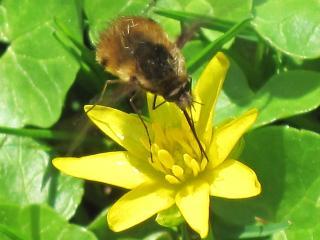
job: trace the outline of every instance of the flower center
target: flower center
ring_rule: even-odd
[[[163,173],[165,180],[172,184],[179,184],[191,178],[198,176],[207,166],[207,159],[201,154],[195,139],[190,130],[187,131],[182,128],[161,128],[157,125],[153,123],[154,137],[154,142],[151,147],[152,160],[150,156],[149,162],[154,169]]]

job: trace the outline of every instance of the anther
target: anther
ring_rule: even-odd
[[[206,167],[208,162],[206,158],[203,158],[200,164],[200,170],[203,171]]]
[[[178,165],[173,165],[171,171],[172,169],[172,172],[178,179],[183,180],[184,180],[184,172],[183,168]]]
[[[181,183],[175,176],[171,175],[167,174],[169,175],[165,175],[165,178],[169,183],[174,184],[180,184]]]
[[[161,164],[167,168],[169,168],[170,169],[174,163],[174,161],[171,155],[167,150],[162,149],[158,151],[158,158]]]
[[[198,162],[194,159],[192,159],[190,163],[191,163],[191,166],[194,176],[197,176],[200,171],[200,168]]]

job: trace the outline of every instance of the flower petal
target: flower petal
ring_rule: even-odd
[[[160,107],[159,105],[156,109],[152,109],[153,107],[154,94],[150,93],[147,93],[148,109],[151,121],[151,122],[155,122],[159,123],[162,127],[166,128],[170,127],[180,127],[181,123],[181,119],[184,118],[182,112],[175,103],[169,102],[162,103],[165,101],[162,96],[157,96],[157,99],[156,106],[160,104],[162,105]]]
[[[218,97],[220,91],[227,72],[229,66],[229,62],[227,58],[223,53],[219,52],[212,59],[206,67],[196,85],[193,93],[197,101],[203,104],[200,109],[200,113],[197,124],[197,130],[198,134],[201,138],[203,134],[207,129],[207,127],[211,127],[213,115],[213,113]]]
[[[174,203],[174,190],[171,189],[158,183],[156,184],[145,184],[138,187],[129,192],[123,196],[112,206],[108,212],[107,218],[109,226],[112,230],[116,232],[124,230],[129,228],[147,219],[157,213],[172,206]]]
[[[234,199],[242,198],[246,198],[258,195],[261,191],[261,186],[254,171],[247,166],[238,161],[229,159],[222,163],[219,167],[214,169],[213,177],[211,177],[210,195],[220,197]]]
[[[257,117],[258,113],[256,109],[252,109],[244,114],[242,116],[227,123],[218,128],[215,132],[213,143],[210,147],[209,151],[216,151],[210,148],[216,148],[218,158],[213,163],[214,166],[218,166],[218,165],[225,160],[236,144],[241,137],[250,127],[255,121]]]
[[[208,233],[209,211],[209,200],[210,202],[209,193],[209,185],[206,181],[196,180],[192,183],[187,185],[181,189],[178,193],[176,197],[176,203],[181,213],[187,222],[193,230],[199,233],[202,238],[206,237]]]
[[[76,177],[95,181],[102,182],[125,188],[131,189],[141,184],[146,181],[147,177],[130,164],[127,156],[127,152],[122,152],[110,152],[87,156],[79,158],[68,157],[64,158],[55,158],[53,161],[53,165],[61,171],[66,174]]]
[[[90,119],[107,135],[120,145],[126,149],[131,153],[139,157],[148,155],[148,150],[144,147],[143,143],[148,143],[148,136],[146,130],[138,116],[134,114],[130,114],[111,108],[97,105],[93,109],[91,105],[85,106],[85,111],[91,110],[87,113]],[[145,122],[149,130],[150,129],[149,124]],[[149,134],[152,134],[150,130]]]

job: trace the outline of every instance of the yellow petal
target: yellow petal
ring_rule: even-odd
[[[194,90],[194,94],[198,102],[202,103],[199,118],[197,124],[197,130],[198,134],[201,139],[203,134],[207,129],[207,127],[211,127],[212,121],[213,113],[217,100],[220,91],[227,72],[229,66],[229,62],[227,58],[223,53],[219,52],[212,59],[206,67],[196,85]]]
[[[222,163],[219,167],[214,169],[213,177],[211,181],[210,190],[210,195],[214,196],[233,199],[246,198],[258,195],[261,191],[261,186],[254,171],[245,165],[238,161],[228,159]]]
[[[131,153],[137,156],[141,157],[141,155],[148,156],[148,150],[144,147],[143,142],[148,143],[148,136],[146,130],[137,115],[133,114],[130,114],[111,108],[97,105],[88,112],[88,115],[91,120],[107,135],[120,145],[126,149]],[[86,112],[93,106],[88,105],[84,107]],[[146,121],[145,123],[148,127],[149,124]],[[149,129],[149,134],[153,134],[152,133]],[[150,129],[150,127],[147,128]]]
[[[77,158],[70,157],[62,158],[55,158],[53,161],[53,165],[61,171],[66,174],[76,177],[95,181],[102,182],[125,188],[131,189],[141,184],[146,181],[147,177],[130,164],[127,156],[127,152],[109,152]]]
[[[181,119],[184,118],[182,114],[182,111],[178,108],[176,104],[171,102],[166,102],[159,106],[155,109],[152,109],[153,107],[154,94],[150,93],[147,93],[148,109],[151,121],[154,122],[158,123],[163,127],[165,128],[178,127],[181,125]],[[157,96],[157,100],[156,105],[158,105],[165,101],[162,96]]]
[[[107,216],[108,223],[110,228],[114,231],[118,232],[129,228],[149,218],[155,214],[170,207],[174,204],[174,191],[171,189],[158,183],[156,184],[145,184],[138,187],[132,190],[120,198],[110,209]]]
[[[199,233],[202,238],[206,237],[208,233],[209,209],[209,184],[206,182],[200,180],[196,180],[182,188],[178,193],[176,197],[176,203],[181,213],[187,222],[193,230]]]
[[[252,109],[240,117],[229,122],[225,124],[218,128],[215,132],[214,139],[208,151],[216,151],[210,148],[216,148],[218,160],[217,158],[213,163],[214,166],[217,166],[223,162],[227,157],[243,134],[246,132],[255,121],[258,113],[256,109]]]

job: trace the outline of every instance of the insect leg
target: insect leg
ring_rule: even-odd
[[[76,137],[68,147],[68,149],[66,155],[68,156],[72,156],[76,150],[83,142],[85,140],[88,133],[92,127],[92,124],[88,122],[87,116],[85,119],[79,119],[77,125],[79,127],[77,136]],[[97,104],[101,103],[105,96],[104,96],[106,92],[107,86],[117,83],[127,84],[127,82],[117,79],[113,80],[108,80],[104,83],[104,87],[99,95],[99,99],[97,101],[93,101],[96,102],[85,112],[87,113],[93,109]]]
[[[194,22],[187,26],[182,26],[182,31],[180,35],[176,41],[176,45],[181,49],[188,41],[192,39],[195,34],[199,29],[201,25],[201,23],[199,22]]]
[[[93,109],[97,104],[102,102],[104,96],[108,85],[113,84],[123,83],[125,81],[119,80],[121,79],[117,79],[115,80],[107,80],[104,85],[102,90],[97,101],[90,107],[91,108],[86,111],[86,113],[87,113]]]
[[[159,104],[157,106],[156,104],[156,100],[158,95],[156,94],[155,93],[153,100],[152,110],[154,110],[161,106],[162,105],[166,102],[165,100]]]
[[[151,147],[152,145],[150,136],[146,123],[144,121],[140,112],[137,108],[134,103],[134,100],[137,95],[138,91],[134,91],[136,92],[130,97],[129,102],[133,110],[138,116],[146,131],[148,138],[148,140],[150,148],[149,151],[150,149],[150,153],[151,161],[153,162],[152,152],[151,151]]]

